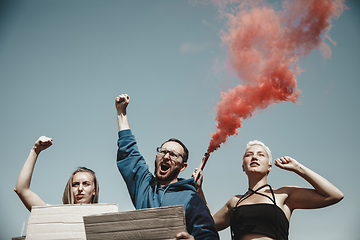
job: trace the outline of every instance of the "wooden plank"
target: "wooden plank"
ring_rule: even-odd
[[[179,205],[175,206],[171,206],[165,207],[144,209],[126,212],[108,213],[97,215],[83,216],[87,240],[117,239],[121,240],[125,239],[138,240],[136,239],[159,240],[166,240],[175,239],[176,234],[182,231],[186,231],[186,226],[185,222],[184,209],[183,205]]]

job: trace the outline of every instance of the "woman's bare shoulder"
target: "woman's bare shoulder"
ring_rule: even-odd
[[[293,186],[283,186],[276,189],[273,189],[274,193],[277,194],[289,194],[293,192],[295,190],[300,188],[301,187]]]
[[[234,208],[239,200],[242,196],[243,195],[236,195],[234,196],[228,200],[227,205],[229,208]]]

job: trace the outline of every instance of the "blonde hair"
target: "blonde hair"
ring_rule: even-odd
[[[74,175],[79,172],[86,172],[92,175],[94,184],[95,192],[95,193],[92,198],[91,203],[98,203],[99,193],[99,185],[94,171],[85,167],[78,167],[71,175],[65,187],[62,200],[63,202],[63,204],[73,204],[75,203],[73,194],[71,188],[72,190],[72,183]]]
[[[246,149],[243,155],[243,159],[244,159],[246,151],[252,146],[257,145],[262,146],[265,150],[269,160],[269,164],[272,164],[272,155],[270,150],[263,142],[256,140],[252,140],[254,141],[249,141],[246,146]]]

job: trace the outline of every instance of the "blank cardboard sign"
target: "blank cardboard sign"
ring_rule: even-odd
[[[78,204],[67,204],[65,205],[39,206],[32,208],[28,222],[26,236],[26,240],[60,240],[67,239],[86,240],[85,231],[83,221],[83,216],[87,215],[105,213],[114,212],[118,212],[118,204],[86,204],[82,205]]]
[[[137,210],[133,211],[113,213],[109,213],[97,215],[84,216],[84,221],[87,240],[101,240],[105,239],[110,240],[120,240],[127,239],[136,240],[140,239],[153,240],[168,240],[176,238],[176,234],[186,230],[184,211],[183,205],[175,205],[177,206],[172,206]]]

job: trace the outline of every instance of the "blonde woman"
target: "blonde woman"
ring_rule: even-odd
[[[261,142],[256,140],[248,143],[242,161],[242,168],[248,178],[248,190],[242,195],[237,195],[233,197],[213,216],[217,230],[220,231],[225,229],[230,226],[231,228],[232,239],[241,240],[253,240],[257,239],[266,240],[284,240],[288,239],[289,222],[292,212],[296,209],[313,209],[322,208],[337,203],[344,197],[342,192],[327,180],[318,174],[301,164],[291,157],[286,156],[275,160],[275,166],[285,170],[294,172],[312,185],[313,189],[291,186],[285,186],[278,189],[273,189],[268,183],[267,177],[272,168],[272,158],[270,149]],[[205,200],[204,194],[201,187],[202,181],[202,173],[200,173],[200,177],[197,182],[197,190],[199,194]]]
[[[80,167],[72,173],[66,185],[63,195],[63,204],[83,204],[98,203],[99,191],[99,187],[97,179],[93,171],[84,167]],[[18,177],[16,185],[14,189],[25,206],[30,211],[33,206],[44,206],[48,205],[35,193],[30,188],[31,179],[36,162],[40,153],[44,150],[50,147],[53,143],[52,139],[42,135],[35,143],[33,147],[30,151],[29,155],[22,168]]]

